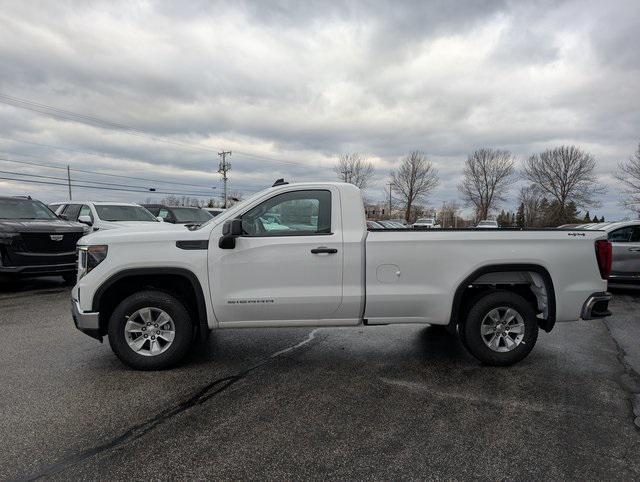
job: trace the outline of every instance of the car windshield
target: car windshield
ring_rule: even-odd
[[[95,206],[99,219],[106,221],[140,221],[157,222],[157,219],[146,209],[140,206],[126,205],[97,205]]]
[[[247,205],[251,203],[255,200],[263,196],[266,191],[267,190],[263,190],[256,193],[244,200],[238,202],[231,207],[219,214],[229,214],[228,219],[232,219],[235,214],[241,210]],[[210,219],[195,229],[200,229],[204,228],[210,224],[216,217]]]
[[[57,219],[54,213],[42,203],[38,201],[17,198],[15,199],[0,199],[0,219],[11,219],[46,220]]]
[[[433,219],[429,218],[420,218],[422,219],[418,219],[417,222],[420,223],[432,224],[433,223]]]
[[[210,220],[213,216],[208,212],[198,208],[171,208],[177,223],[202,223]]]

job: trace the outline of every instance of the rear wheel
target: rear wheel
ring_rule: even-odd
[[[525,358],[533,348],[537,340],[538,332],[538,325],[535,311],[527,300],[521,296],[508,291],[495,291],[480,298],[471,306],[465,323],[460,328],[460,339],[469,352],[483,363],[496,366],[505,366],[513,364]]]
[[[139,370],[155,370],[167,368],[179,362],[188,352],[193,342],[194,329],[188,312],[182,303],[170,294],[157,291],[142,291],[129,296],[118,305],[111,316],[108,328],[108,335],[111,348],[124,364]]]

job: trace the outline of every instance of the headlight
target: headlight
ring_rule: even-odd
[[[107,257],[108,249],[108,245],[93,245],[89,246],[79,246],[78,267],[78,279],[82,278],[83,276],[87,274],[96,267]]]
[[[0,244],[4,244],[9,245],[12,243],[13,239],[17,238],[20,235],[16,233],[6,233],[0,232]]]

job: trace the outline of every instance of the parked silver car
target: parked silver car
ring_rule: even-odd
[[[608,232],[608,240],[612,242],[613,252],[612,272],[610,277],[610,281],[640,281],[640,220],[603,223],[593,223],[576,226],[576,229],[597,230],[602,230]]]

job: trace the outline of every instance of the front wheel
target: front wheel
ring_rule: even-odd
[[[123,300],[116,308],[109,319],[108,336],[111,348],[121,361],[132,368],[140,370],[157,370],[167,368],[176,364],[187,354],[192,343],[194,330],[188,311],[178,299],[167,293],[156,291],[143,291],[134,294]]]
[[[533,348],[537,340],[538,332],[538,325],[535,312],[530,303],[520,295],[507,291],[495,291],[480,298],[474,303],[468,313],[466,321],[460,329],[461,339],[464,345],[471,354],[482,362],[494,366],[506,366],[511,365],[525,358]]]

